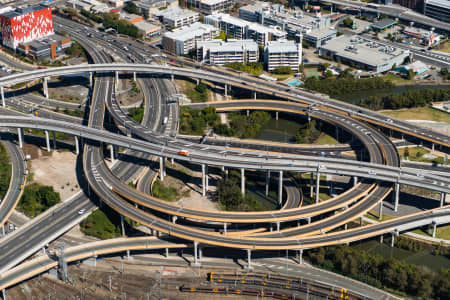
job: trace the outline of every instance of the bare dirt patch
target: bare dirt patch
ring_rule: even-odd
[[[119,82],[119,91],[117,92],[118,98],[119,101],[121,105],[127,106],[135,104],[143,100],[143,95],[138,84],[134,84],[133,79],[129,79],[128,78],[124,79],[120,79]],[[136,86],[136,88],[133,87]]]
[[[33,149],[31,173],[33,173],[33,181],[44,185],[53,186],[55,191],[60,193],[61,198],[63,201],[72,196],[80,190],[77,179],[75,169],[76,159],[76,155],[71,152],[60,152],[54,151],[50,152],[44,151],[34,145],[37,150]]]

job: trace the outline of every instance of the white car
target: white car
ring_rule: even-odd
[[[80,215],[84,214],[85,210],[86,209],[82,209],[78,211],[79,216]]]

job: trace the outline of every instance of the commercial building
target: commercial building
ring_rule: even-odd
[[[323,28],[321,29],[315,29],[308,32],[303,35],[303,39],[309,43],[312,47],[318,48],[322,45],[326,43],[328,41],[334,38],[336,38],[337,34],[337,31],[333,29],[327,28]]]
[[[422,41],[423,44],[429,46],[438,45],[440,42],[441,36],[432,31],[414,27],[406,27],[403,29],[403,33],[410,36],[414,37]]]
[[[94,12],[101,13],[107,12],[111,9],[104,3],[100,2],[96,0],[70,0],[66,2],[66,6],[79,10],[94,11]]]
[[[384,18],[386,19],[382,19],[371,24],[371,28],[379,31],[384,30],[393,26],[397,24],[397,21],[393,20],[394,19]]]
[[[408,74],[409,70],[412,70],[416,75],[420,75],[427,71],[428,71],[428,66],[422,62],[420,61],[416,61],[414,62],[409,64],[398,68],[396,70],[405,74]]]
[[[216,13],[225,11],[230,8],[234,6],[234,0],[185,0],[186,6],[192,8],[194,8],[203,14],[208,15]]]
[[[266,42],[286,38],[286,33],[278,29],[271,27],[264,26],[260,24],[247,21],[231,16],[228,14],[218,13],[220,14],[216,14],[204,17],[204,23],[212,25],[219,28],[229,35],[236,39],[251,39],[255,41],[260,45],[264,45]]]
[[[372,73],[379,73],[391,70],[394,65],[400,66],[409,55],[409,51],[389,46],[385,46],[358,36],[347,36],[343,35],[329,41],[319,48],[319,55],[328,57],[334,60],[353,67],[365,70]]]
[[[423,10],[423,5],[424,1],[422,0],[393,0],[393,3],[405,7],[416,10],[421,11]]]
[[[429,17],[449,23],[450,23],[450,1],[446,0],[425,0],[424,5],[424,14]]]
[[[108,3],[109,4],[113,7],[118,8],[122,7],[123,5],[124,7],[124,0],[109,0]]]
[[[146,21],[142,21],[134,24],[138,29],[140,33],[144,37],[151,37],[156,36],[161,34],[161,30],[162,30],[161,26],[150,23]]]
[[[51,8],[39,5],[23,8],[17,8],[13,11],[6,12],[0,15],[0,22],[2,30],[2,45],[15,49],[19,43],[24,43],[53,34],[53,21]]]
[[[272,71],[279,67],[286,66],[291,67],[292,71],[297,72],[301,63],[302,57],[302,48],[301,44],[286,40],[281,40],[277,41],[273,41],[266,43],[264,55],[264,59],[267,66],[268,71]]]
[[[156,13],[160,12],[160,9],[178,7],[178,1],[176,0],[141,0],[134,2],[136,6],[141,13],[146,15],[149,17],[151,17]]]
[[[143,17],[139,15],[133,14],[129,14],[124,12],[120,12],[120,19],[124,20],[131,24],[135,24],[143,21]]]
[[[22,53],[37,60],[44,59],[48,58],[55,59],[59,53],[70,47],[72,43],[71,39],[63,36],[57,35],[52,35],[47,37],[31,41],[31,42],[20,43],[17,48],[17,51]]]
[[[179,7],[173,7],[154,13],[154,16],[158,17],[158,19],[168,27],[180,27],[192,24],[199,21],[199,17],[200,17],[199,13],[188,9],[183,9]]]
[[[176,29],[172,30],[174,31],[164,33],[162,39],[162,43],[164,50],[177,55],[183,55],[188,54],[191,49],[195,49],[197,41],[205,41],[212,40],[220,34],[220,30],[214,26],[206,24],[202,24],[197,22],[193,24]]]
[[[229,40],[225,42],[221,40],[213,40],[207,41],[197,42],[197,57],[198,61],[214,65],[224,66],[227,63],[231,63],[236,62],[245,64],[252,62],[258,62],[259,56],[259,48],[256,42],[252,40]]]
[[[321,16],[320,13],[313,15],[306,14],[301,10],[297,9],[293,10],[286,10],[283,5],[275,4],[270,5],[264,2],[258,2],[253,5],[244,6],[239,9],[239,17],[245,20],[259,23],[266,26],[276,26],[282,30],[287,32],[289,37],[297,37],[312,30],[327,28],[331,26],[331,19],[326,16]]]

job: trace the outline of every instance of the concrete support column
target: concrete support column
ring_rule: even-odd
[[[276,115],[276,119],[278,122],[279,116],[279,112],[277,110]]]
[[[6,290],[4,289],[3,288],[2,293],[3,300],[7,300],[6,295]]]
[[[202,196],[205,196],[206,194],[206,168],[205,164],[203,164],[201,165],[202,169]]]
[[[174,76],[175,75],[171,74],[171,79],[172,83],[174,80]]]
[[[311,222],[311,217],[308,217],[307,219],[307,223],[310,224]]]
[[[43,89],[44,95],[47,99],[49,98],[48,85],[48,77],[44,77],[43,80]]]
[[[78,137],[76,136],[74,136],[75,142],[75,146],[76,154],[78,155],[80,151],[78,150],[80,149],[79,144]]]
[[[338,142],[339,138],[339,127],[335,127],[335,133],[336,139]]]
[[[169,249],[167,248],[165,248],[165,258],[169,258]]]
[[[0,90],[2,101],[2,105],[4,109],[6,106],[4,94],[4,87],[2,86],[1,85]]]
[[[111,162],[114,162],[115,158],[114,153],[114,149],[113,145],[109,145],[110,153]]]
[[[344,225],[344,230],[347,230],[348,228],[348,226],[346,222]]]
[[[440,207],[443,207],[445,204],[446,197],[446,193],[445,192],[441,192],[440,199]]]
[[[248,118],[250,114],[249,110],[246,110],[246,114]]]
[[[205,168],[205,186],[207,192],[209,189],[209,178],[208,165],[206,165]]]
[[[253,268],[251,262],[251,249],[247,249],[247,268],[248,270],[252,270]]]
[[[191,265],[196,266],[200,266],[200,263],[198,261],[198,242],[196,241],[194,241],[194,263]]]
[[[315,202],[318,203],[319,203],[320,184],[320,173],[321,172],[317,171],[316,180],[316,187]]]
[[[224,235],[228,234],[227,233],[227,223],[224,223],[223,225]]]
[[[382,220],[383,204],[383,201],[380,202],[379,211],[379,220]]]
[[[118,90],[119,80],[119,72],[117,71],[115,71],[115,88],[116,92]]]
[[[124,219],[123,215],[120,216],[121,222],[121,226],[122,236],[124,237],[126,236],[124,223]]]
[[[279,171],[279,179],[278,196],[278,203],[280,207],[282,204],[283,187],[283,171]]]
[[[255,90],[253,94],[254,96],[254,100],[258,99],[257,98],[257,93]]]
[[[384,234],[380,235],[380,242],[382,245],[383,241],[383,235]]]
[[[47,152],[50,152],[51,150],[49,137],[49,133],[46,129],[45,132],[46,142]]]
[[[313,199],[313,184],[314,174],[312,171],[310,174],[310,198]]]
[[[136,82],[136,72],[133,72],[133,81]]]
[[[436,235],[437,223],[436,222],[432,222],[433,229],[432,236],[434,239]]]
[[[196,80],[196,84],[198,87],[199,83],[200,83],[198,77]]]
[[[245,169],[243,168],[241,168],[241,191],[243,196],[245,196]]]
[[[269,193],[270,176],[270,170],[267,170],[266,175],[266,179],[265,192],[265,196],[268,197]]]
[[[159,157],[160,171],[159,169],[160,173],[160,180],[163,181],[164,179],[164,159],[161,155],[161,157]]]
[[[23,141],[22,130],[21,128],[17,128],[18,136],[19,147],[22,148],[23,146]]]
[[[394,186],[394,210],[396,213],[398,209],[399,199],[399,189],[400,191],[399,183],[395,183]]]
[[[301,250],[298,250],[298,264],[302,264],[303,260],[302,259],[303,253],[303,249],[299,249]]]
[[[278,220],[276,223],[277,231],[280,231],[280,223]]]
[[[92,87],[93,83],[93,73],[91,72],[89,72],[89,86]]]
[[[435,151],[435,145],[436,144],[432,143],[432,151]]]
[[[172,216],[172,223],[175,224],[177,220],[178,217],[176,216]]]
[[[55,131],[52,131],[53,143],[54,150],[58,149],[57,148],[56,138],[56,134]]]
[[[227,84],[225,84],[225,88],[224,89],[225,93],[225,97],[229,96],[228,95],[228,88]]]
[[[395,239],[395,232],[392,232],[391,245],[391,247],[394,247]]]
[[[358,177],[356,176],[351,177],[353,178],[353,186],[356,186],[358,181]]]

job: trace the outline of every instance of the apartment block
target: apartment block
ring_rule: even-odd
[[[247,40],[228,40],[227,42],[220,40],[216,40],[197,42],[197,57],[198,61],[214,65],[223,66],[228,63],[236,62],[245,64],[253,62],[258,62],[259,56],[259,47],[255,41],[249,39]]]
[[[279,67],[285,66],[289,66],[292,70],[292,71],[297,72],[301,63],[302,55],[302,48],[301,44],[286,40],[280,40],[278,41],[273,41],[266,43],[264,55],[265,62],[267,65],[268,71],[272,71]]]

